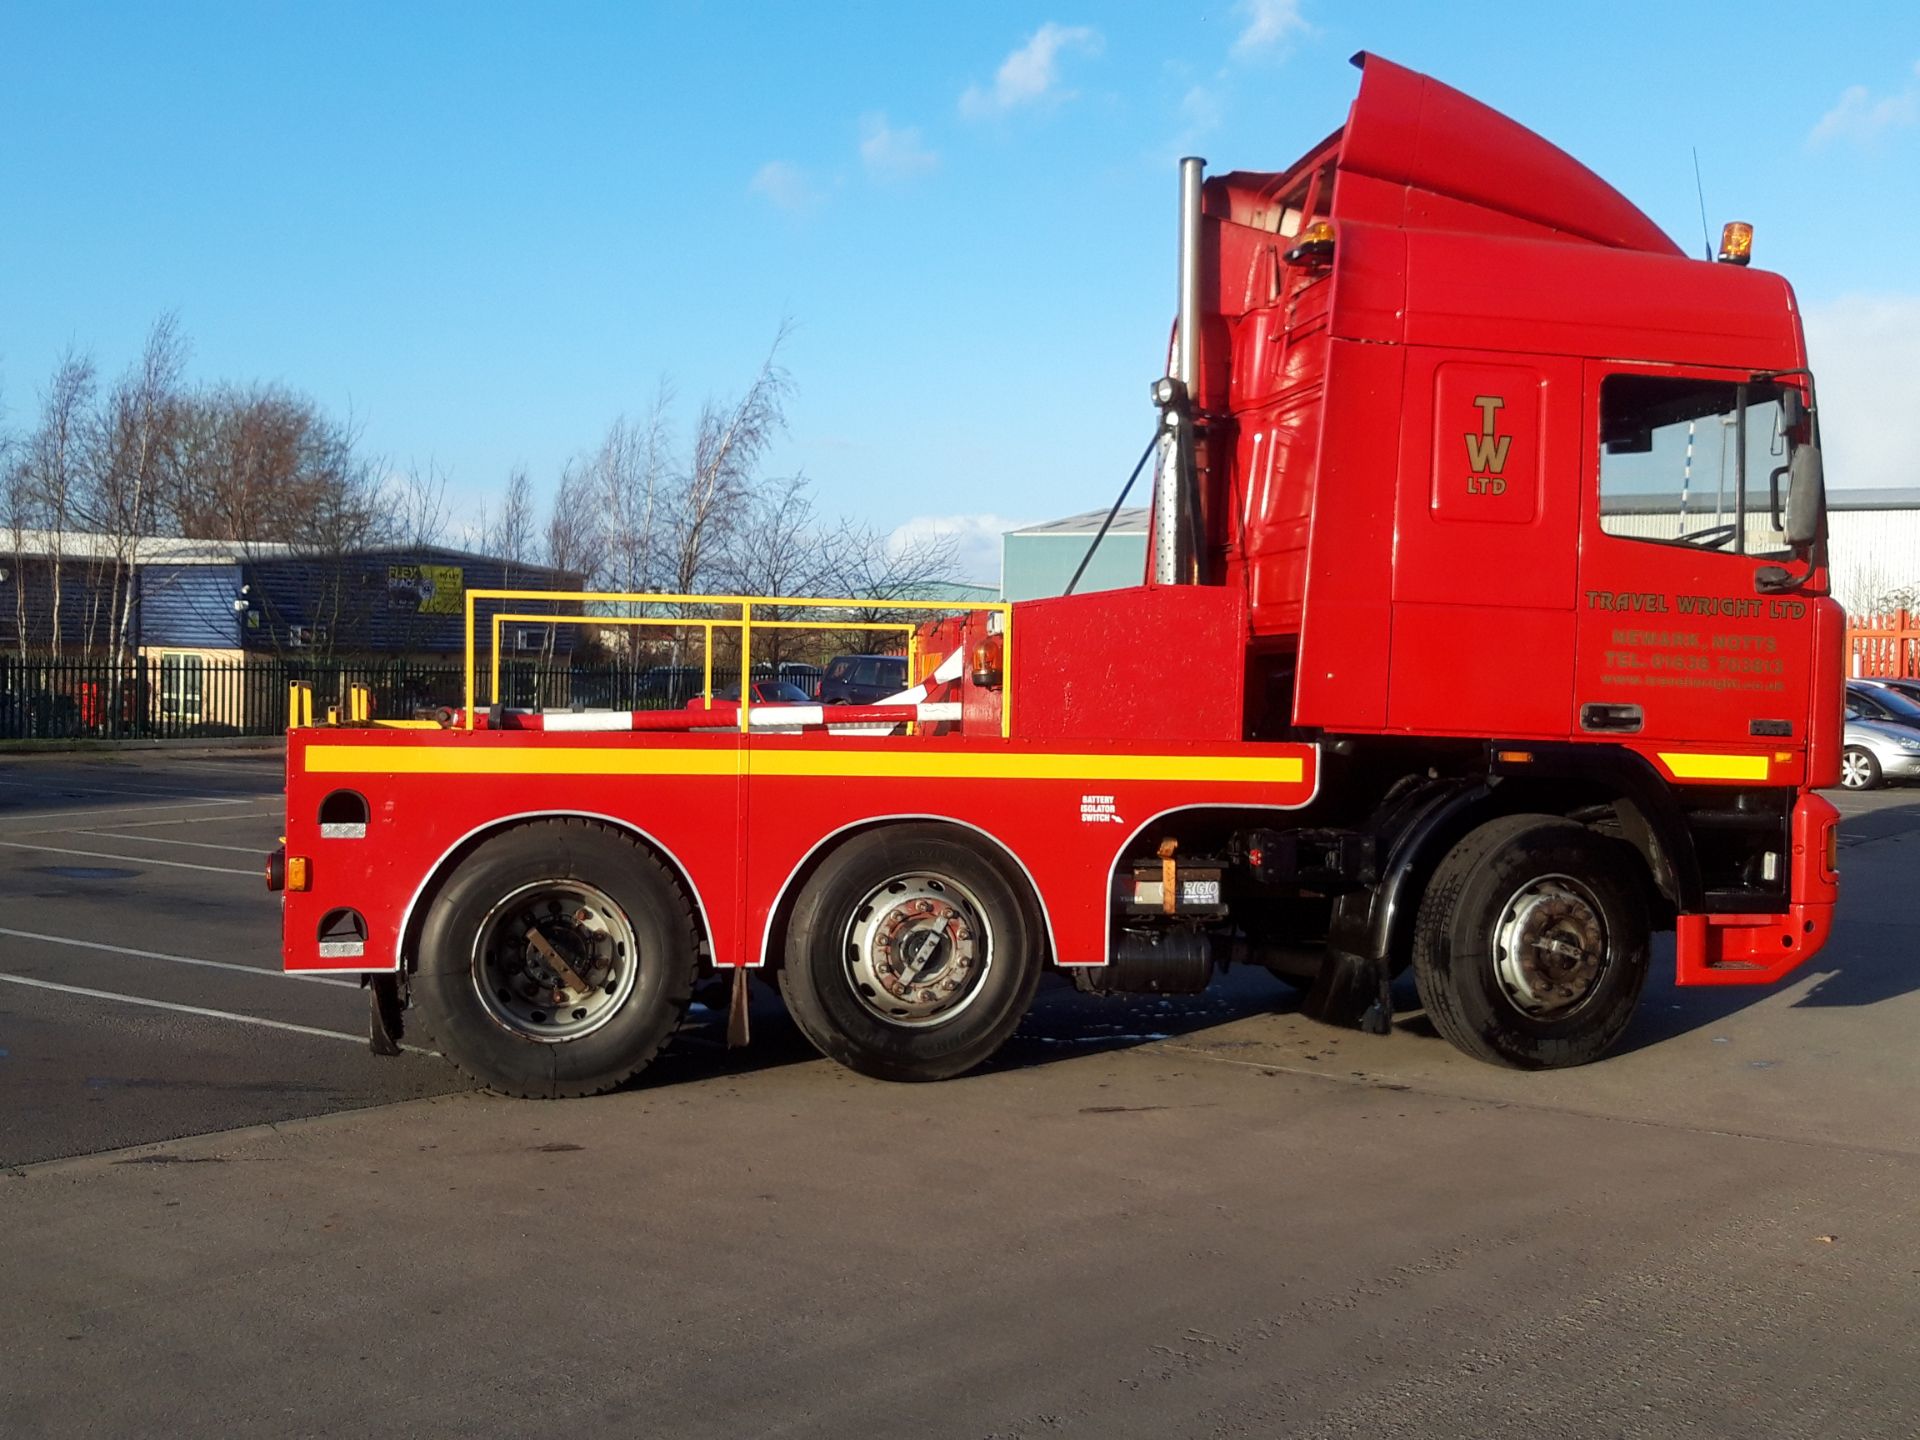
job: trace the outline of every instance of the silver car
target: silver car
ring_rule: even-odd
[[[1920,729],[1866,717],[1850,702],[1846,714],[1840,785],[1850,790],[1869,790],[1884,783],[1920,780]]]

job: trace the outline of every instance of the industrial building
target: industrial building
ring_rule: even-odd
[[[1014,601],[1062,595],[1110,512],[1103,509],[1014,530],[1003,535],[1002,590],[1004,600]],[[1142,584],[1145,572],[1148,513],[1147,507],[1120,508],[1074,591],[1078,593],[1107,590]]]

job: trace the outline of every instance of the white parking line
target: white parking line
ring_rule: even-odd
[[[195,824],[218,823],[254,819],[265,819],[280,820],[281,811],[265,811],[240,814],[225,812],[215,816],[177,818],[165,820],[125,822],[107,822],[117,831]],[[38,831],[13,832],[22,835],[70,833],[71,827],[49,827]]]
[[[67,833],[98,838],[111,838],[144,843],[166,844],[176,846],[257,855],[262,854],[262,847],[226,845],[209,842],[200,842],[122,833],[117,831],[75,830]]]
[[[153,865],[212,873],[220,873],[260,880],[262,873],[260,869],[241,869],[156,859],[144,856],[130,856],[124,854],[39,845],[10,841],[0,841],[0,847],[42,853],[114,860],[140,865]]]
[[[137,958],[159,960],[178,964],[242,972],[270,978],[289,979],[349,988],[360,988],[357,982],[321,975],[312,975],[232,962],[224,962],[171,954],[22,930],[0,927],[0,935],[43,943],[97,951]]]
[[[0,821],[33,820],[72,818],[88,821],[95,817],[120,813],[146,813],[161,810],[221,808],[223,812],[222,816],[205,818],[227,818],[225,808],[230,802],[201,800],[174,804],[77,807],[67,810],[10,813],[0,811]]]
[[[367,1044],[367,1036],[306,1026],[214,1009],[168,1002],[46,981],[8,973],[0,973],[0,981],[41,989],[203,1017],[221,1019],[285,1031],[346,1041],[361,1045]]]
[[[244,792],[210,792],[203,789],[155,789],[149,788],[88,786],[59,782],[12,780],[0,779],[0,786],[58,792],[68,794],[93,794],[164,798],[168,797],[198,799],[217,804],[245,804],[259,797]]]

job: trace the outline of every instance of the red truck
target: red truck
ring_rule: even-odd
[[[1468,1054],[1516,1067],[1564,1067],[1601,1057],[1630,1024],[1657,931],[1674,930],[1679,984],[1771,984],[1822,947],[1836,904],[1836,811],[1814,790],[1837,779],[1842,721],[1842,612],[1828,596],[1816,397],[1792,289],[1746,263],[1751,230],[1729,225],[1718,260],[1690,258],[1636,207],[1562,151],[1456,90],[1368,55],[1346,125],[1286,170],[1203,176],[1197,159],[1181,164],[1178,313],[1160,407],[1148,571],[1137,588],[967,609],[903,606],[861,630],[841,618],[865,599],[469,593],[466,706],[434,720],[374,721],[359,694],[342,718],[289,731],[285,847],[270,860],[290,971],[362,974],[372,989],[376,1049],[416,1022],[455,1063],[496,1091],[538,1097],[602,1092],[642,1070],[679,1026],[696,987],[730,974],[739,1020],[749,971],[772,972],[798,1027],[825,1054],[873,1077],[937,1080],[979,1065],[1013,1034],[1050,966],[1088,992],[1197,993],[1224,963],[1260,964],[1299,982],[1315,1018],[1385,1032],[1393,977],[1410,967],[1432,1024]],[[770,627],[885,633],[909,650],[912,688],[870,706],[717,703],[668,712],[510,711],[481,693],[504,624],[551,621],[556,600],[583,624],[661,626],[702,646],[706,691],[741,680]]]

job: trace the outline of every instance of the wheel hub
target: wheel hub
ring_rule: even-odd
[[[474,986],[492,1018],[509,1030],[528,1039],[549,1042],[577,1039],[607,1023],[631,994],[637,973],[637,949],[629,917],[602,891],[580,882],[554,880],[527,885],[498,902],[479,927],[473,960]]]
[[[1608,967],[1607,937],[1599,903],[1584,885],[1568,876],[1546,876],[1530,882],[1508,901],[1494,930],[1496,973],[1507,998],[1522,1012],[1538,1018],[1561,1018],[1579,1009],[1593,997]]]
[[[847,975],[854,993],[871,1012],[892,1023],[923,1028],[949,1021],[973,1000],[991,962],[990,938],[977,899],[952,880],[932,875],[910,875],[889,880],[871,892],[854,913],[845,947]]]

